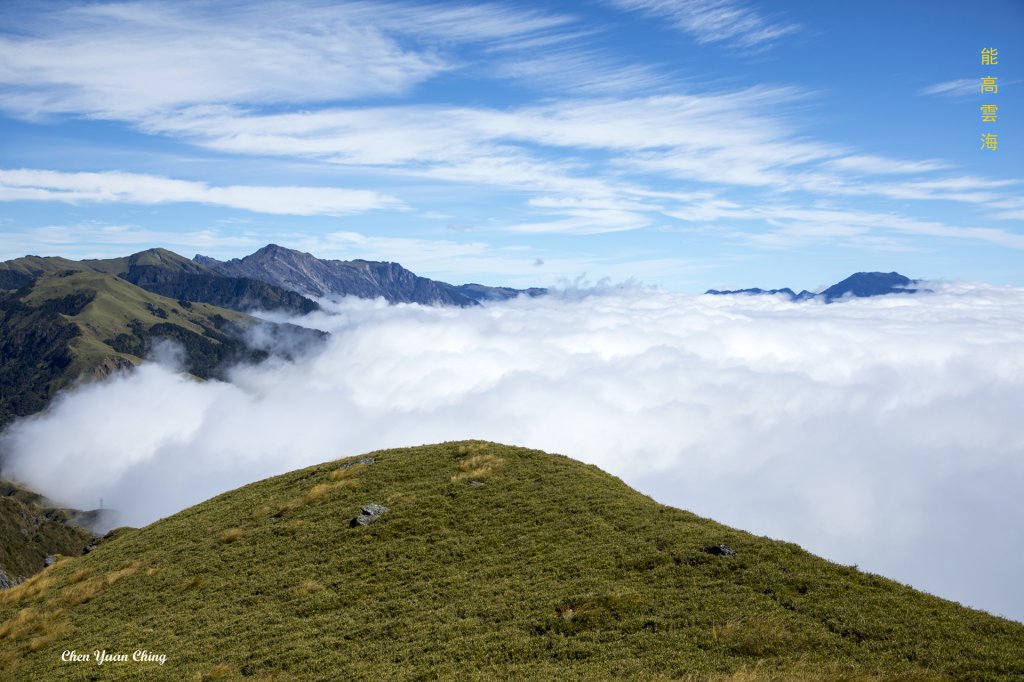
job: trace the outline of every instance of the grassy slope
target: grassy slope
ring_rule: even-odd
[[[1024,675],[1024,626],[926,595],[885,579],[819,559],[791,544],[762,539],[654,502],[594,467],[544,453],[477,441],[378,452],[375,463],[344,469],[335,461],[249,485],[107,542],[88,555],[62,561],[27,583],[0,595],[0,659],[14,680],[67,679],[509,679],[1021,679]],[[129,653],[141,649],[168,655],[167,663],[61,663],[64,649]],[[384,503],[392,510],[372,526],[351,528],[348,522],[368,502]],[[711,556],[700,549],[723,542],[738,550],[735,557]]]
[[[200,303],[193,303],[190,309],[184,309],[177,301],[148,292],[112,275],[93,272],[81,272],[68,277],[46,276],[39,279],[31,292],[24,300],[28,304],[35,305],[76,292],[94,292],[96,297],[81,314],[69,318],[83,333],[71,342],[75,358],[70,374],[77,376],[83,372],[89,372],[106,358],[118,356],[136,365],[143,358],[114,350],[105,341],[121,334],[131,333],[130,323],[138,321],[148,328],[154,325],[169,322],[200,335],[215,326],[211,321],[216,315],[235,322],[253,319],[241,313]],[[161,317],[154,311],[163,311],[168,317]]]
[[[0,395],[0,426],[17,417],[40,411],[57,392],[82,376],[105,376],[116,370],[140,363],[155,329],[159,337],[172,336],[184,343],[189,353],[189,371],[204,377],[223,360],[237,356],[243,350],[240,342],[230,341],[227,347],[221,343],[225,337],[217,330],[225,321],[245,325],[254,319],[238,312],[194,302],[187,308],[177,301],[148,292],[110,274],[87,271],[71,272],[42,275],[27,288],[0,297],[0,344],[4,350],[4,359],[0,364],[0,381],[5,389]],[[68,300],[79,301],[74,304],[61,303]]]
[[[94,540],[92,534],[82,528],[62,522],[68,510],[53,510],[44,508],[41,503],[33,503],[16,494],[8,494],[15,484],[0,480],[0,562],[0,566],[10,577],[29,576],[43,568],[45,559],[48,555],[61,553],[71,555],[79,555],[84,547]]]

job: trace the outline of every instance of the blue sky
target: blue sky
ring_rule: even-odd
[[[978,280],[1024,287],[1024,115],[1023,3],[1014,0],[890,2],[762,2],[731,0],[605,0],[587,3],[241,2],[6,2],[0,20],[0,259],[35,254],[86,257],[121,255],[155,246],[224,258],[242,256],[271,241],[326,257],[395,260],[423,275],[458,282],[541,286],[579,277],[639,280],[683,292],[730,286],[820,287],[858,270],[897,270],[913,277]],[[998,77],[999,93],[981,95],[981,76]],[[981,104],[999,105],[996,123],[981,122]],[[998,135],[997,150],[980,150],[982,133]],[[980,64],[984,47],[998,49],[997,65]]]

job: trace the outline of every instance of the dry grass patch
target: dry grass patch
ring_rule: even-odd
[[[194,576],[185,582],[184,589],[195,589],[201,587],[207,583],[208,579],[202,576]]]
[[[41,598],[42,595],[53,582],[52,578],[46,572],[39,573],[16,586],[0,591],[0,605],[5,605],[37,598]]]
[[[342,466],[330,472],[329,477],[332,481],[339,481],[354,478],[366,468],[366,464],[356,464],[351,466]]]
[[[312,580],[306,580],[299,584],[292,587],[290,590],[293,596],[301,598],[301,597],[305,597],[324,589],[324,586],[319,582]]]
[[[96,570],[92,568],[80,568],[71,575],[68,580],[68,584],[71,585],[81,582],[91,576]]]
[[[225,530],[220,537],[220,543],[225,544],[232,543],[237,541],[244,537],[244,530],[236,527]]]
[[[123,578],[131,576],[140,570],[144,564],[142,561],[134,561],[124,566],[120,569],[107,574],[104,579],[105,584],[109,586],[114,584]]]
[[[15,617],[0,625],[0,641],[8,640],[12,645],[8,649],[4,658],[16,660],[25,653],[38,651],[70,631],[70,626],[64,617],[64,609],[53,609],[28,607],[20,610]],[[14,661],[4,660],[6,669],[9,662]]]
[[[330,484],[324,483],[320,483],[315,485],[309,490],[306,493],[303,498],[303,504],[309,504],[322,498],[334,487]]]
[[[759,657],[778,654],[792,649],[798,642],[786,624],[778,620],[764,616],[751,616],[731,621],[720,627],[715,626],[711,629],[714,640],[721,641],[736,654]]]
[[[267,505],[262,505],[253,511],[250,516],[252,521],[258,521],[269,517],[274,514],[274,509]]]
[[[98,579],[94,579],[86,582],[70,585],[62,590],[60,598],[63,603],[69,606],[75,606],[92,600],[99,593],[102,586],[102,581]]]
[[[468,480],[478,480],[493,476],[504,465],[505,461],[503,458],[488,454],[477,454],[461,460],[458,463],[459,472],[450,478],[454,482],[458,482]]]

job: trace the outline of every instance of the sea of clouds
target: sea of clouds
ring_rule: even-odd
[[[695,296],[639,287],[568,289],[554,295],[466,309],[428,307],[352,299],[324,303],[325,311],[291,321],[332,332],[327,344],[290,362],[279,360],[232,369],[230,382],[200,382],[182,375],[171,355],[107,382],[84,385],[58,398],[46,413],[16,422],[1,438],[7,457],[4,472],[67,506],[118,509],[117,524],[143,525],[239,485],[314,463],[380,448],[474,438],[539,448],[596,464],[658,500],[749,531],[795,542],[833,561],[851,564],[994,613],[1024,621],[1024,300],[1024,289],[934,283],[935,293],[797,305],[775,297]]]

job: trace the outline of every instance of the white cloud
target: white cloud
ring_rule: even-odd
[[[771,21],[755,10],[736,0],[609,0],[612,4],[625,10],[638,11],[656,17],[667,18],[679,29],[693,35],[696,41],[702,44],[719,42],[746,48],[764,48],[782,37],[800,31],[800,25]]]
[[[274,4],[261,9],[221,3],[206,6],[206,10],[223,10],[224,14],[185,11],[182,6],[160,3],[95,5],[47,13],[34,25],[34,35],[9,35],[0,38],[0,53],[4,54],[0,78],[10,89],[0,98],[0,106],[19,113],[49,112],[84,113],[107,117],[128,117],[161,109],[201,103],[234,102],[306,102],[398,93],[447,67],[442,60],[431,55],[406,51],[371,26],[347,21],[343,11],[320,13],[324,24],[317,28],[298,4],[289,12]]]
[[[962,96],[975,95],[980,93],[980,79],[958,79],[947,81],[934,84],[921,89],[918,94],[925,95],[940,95],[957,97]]]
[[[112,171],[102,172],[67,172],[31,169],[0,169],[0,201],[56,201],[70,203],[112,203],[157,204],[191,202],[242,209],[258,213],[297,215],[342,215],[386,208],[402,208],[401,202],[394,197],[374,191],[325,187],[269,186],[211,186],[205,183],[141,174]]]
[[[258,4],[229,2],[191,3],[152,2],[96,4],[75,7],[43,6],[10,18],[21,30],[0,36],[0,83],[7,88],[0,95],[0,106],[21,116],[69,113],[130,120],[146,114],[183,107],[224,103],[308,103],[348,100],[361,97],[401,95],[420,82],[462,66],[448,47],[453,42],[512,49],[519,40],[535,39],[570,22],[571,18],[492,5],[452,7],[391,3],[296,1]]]
[[[858,154],[830,160],[825,165],[830,168],[845,172],[873,175],[916,174],[947,169],[951,167],[948,163],[936,160],[926,160],[918,161],[891,159],[874,155]]]
[[[627,288],[516,302],[473,310],[387,305],[351,299],[304,321],[335,333],[325,350],[297,362],[236,369],[233,384],[189,381],[156,364],[111,382],[83,387],[59,400],[47,414],[14,424],[2,443],[11,456],[4,471],[69,505],[93,508],[101,497],[134,524],[148,522],[228,488],[315,462],[378,448],[465,438],[482,438],[558,451],[598,465],[663,501],[756,532],[795,541],[819,553],[994,612],[1024,619],[1024,511],[1017,494],[1024,483],[1024,440],[1017,413],[1024,399],[1024,290],[931,283],[939,294],[850,301],[835,305],[793,304],[769,297],[703,297]],[[1000,561],[977,561],[998,546]]]
[[[1024,236],[1011,230],[988,227],[951,225],[941,222],[910,218],[897,214],[828,207],[807,207],[775,203],[749,206],[719,201],[703,201],[693,207],[665,211],[667,215],[688,222],[718,221],[725,218],[734,224],[738,221],[764,221],[770,228],[765,232],[751,233],[743,229],[733,228],[731,235],[746,238],[761,245],[784,248],[807,242],[810,238],[825,239],[838,236],[869,235],[873,238],[862,244],[869,246],[877,239],[893,234],[917,237],[971,241],[1024,250]]]

